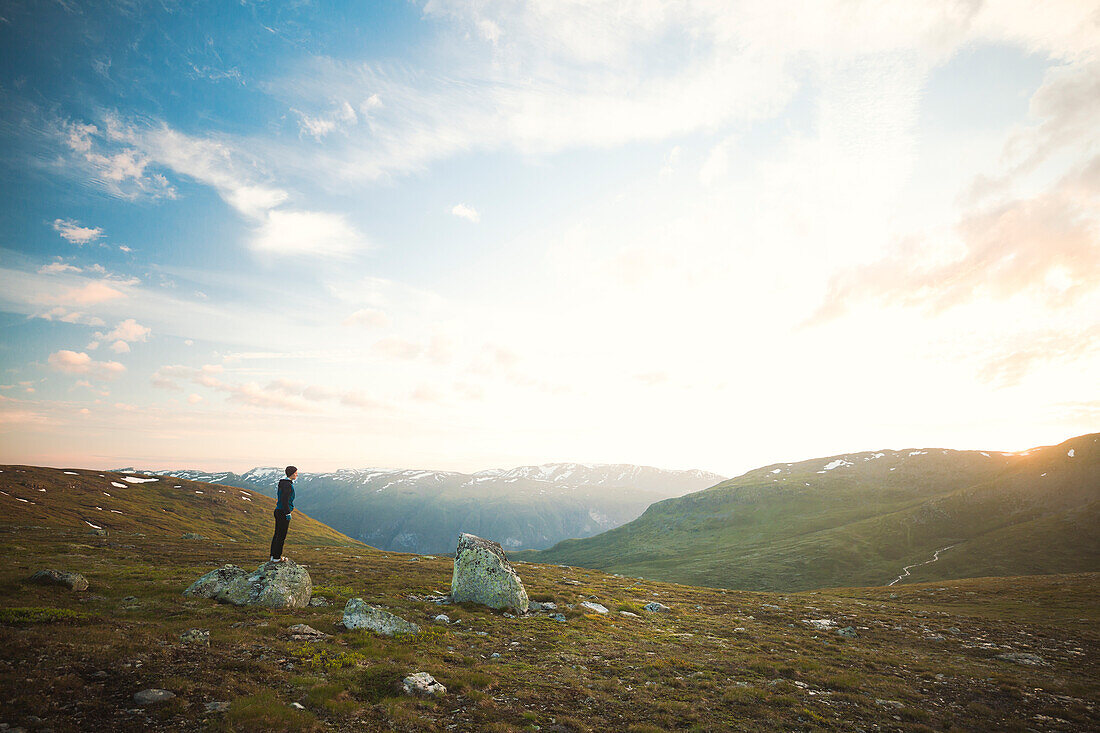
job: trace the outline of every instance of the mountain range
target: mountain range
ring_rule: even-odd
[[[546,548],[566,538],[583,538],[617,527],[641,515],[652,503],[712,486],[723,480],[721,475],[695,470],[680,471],[622,464],[555,463],[466,473],[440,471],[366,468],[320,473],[300,472],[295,484],[297,507],[344,534],[384,550],[425,553],[453,553],[458,533],[465,532],[494,538],[509,550]],[[260,467],[241,474],[166,469],[142,470],[143,474],[167,476],[245,488],[275,497],[278,480],[284,476],[282,467]]]
[[[971,577],[1100,571],[1100,434],[1089,434],[1050,446],[1015,453],[934,449],[887,450],[838,455],[761,467],[702,491],[654,503],[638,519],[594,537],[566,540],[547,550],[517,555],[533,562],[560,563],[682,583],[744,589],[792,590]]]

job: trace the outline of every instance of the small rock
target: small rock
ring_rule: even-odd
[[[182,535],[182,539],[197,540],[206,540],[207,538],[197,533],[191,532],[187,532]]]
[[[1041,656],[1032,653],[1018,652],[1009,652],[996,655],[996,658],[1027,666],[1045,666],[1048,664]]]
[[[213,701],[205,703],[205,712],[209,713],[224,712],[228,710],[230,703],[226,701]]]
[[[924,638],[929,641],[936,642],[943,642],[947,639],[941,634],[930,634]]]
[[[500,653],[495,652],[490,655],[490,659],[497,659],[501,657]]]
[[[509,612],[506,612],[502,614],[504,618],[508,618],[513,619],[517,617],[513,614]]]
[[[322,596],[315,596],[310,599],[308,606],[317,607],[326,607],[331,605],[328,599]]]
[[[88,590],[89,585],[87,580],[83,575],[73,572],[60,571],[52,569],[46,569],[35,572],[27,581],[34,584],[66,587],[76,591]]]
[[[847,626],[837,630],[836,633],[839,636],[847,638],[856,638],[858,635],[854,627],[850,626]]]
[[[560,613],[555,613],[549,616],[550,619],[559,622],[566,622],[567,620],[565,616]]]
[[[450,623],[450,618],[445,614],[440,614],[432,618],[434,622],[446,625]]]
[[[179,636],[182,642],[208,647],[210,644],[210,630],[202,629],[192,628]]]
[[[298,710],[305,710],[305,707],[301,704],[297,702],[292,702],[290,706]]]
[[[640,618],[640,616],[634,613],[627,611],[619,611],[619,615],[630,618]]]
[[[108,530],[101,528],[92,528],[87,531],[86,534],[96,536],[104,537],[108,536]]]
[[[175,694],[167,690],[159,689],[145,689],[134,694],[133,699],[139,705],[143,706],[163,702],[174,698]]]
[[[343,614],[343,624],[348,629],[356,629],[363,628],[385,636],[393,636],[399,634],[417,634],[421,630],[417,624],[407,621],[389,612],[368,605],[360,598],[353,598],[348,601]]]
[[[647,611],[657,613],[669,613],[672,609],[668,606],[659,602],[654,601],[646,604],[643,608]]]
[[[330,635],[313,628],[305,624],[297,624],[287,628],[286,633],[290,639],[297,641],[315,641],[324,639],[329,637]]]
[[[902,702],[895,700],[891,700],[879,699],[875,698],[875,703],[883,707],[887,707],[897,709],[905,708]]]
[[[601,604],[589,601],[585,601],[580,604],[581,606],[599,614],[607,614],[609,610]]]
[[[446,694],[446,688],[426,672],[419,672],[408,675],[404,678],[402,682],[403,689],[406,694],[415,695],[441,697]]]

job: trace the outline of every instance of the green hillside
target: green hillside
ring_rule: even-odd
[[[591,567],[650,578],[731,588],[793,590],[838,586],[887,584],[902,574],[902,567],[928,561],[943,547],[939,561],[919,565],[901,582],[994,575],[1100,571],[1100,435],[1094,434],[1018,454],[932,449],[859,453],[763,467],[700,492],[654,504],[637,520],[593,538],[565,541],[545,551],[524,554],[525,559]]]
[[[0,468],[0,522],[77,529],[88,533],[100,528],[110,533],[141,533],[149,536],[178,538],[184,533],[194,533],[215,541],[246,543],[267,548],[273,531],[274,499],[255,491],[175,478],[145,476],[141,474],[79,469],[64,469],[3,464]],[[288,552],[296,545],[363,545],[296,510],[287,539]]]
[[[314,594],[329,604],[293,610],[237,607],[181,595],[192,580],[228,561],[251,567],[264,559],[265,546],[181,539],[177,522],[154,523],[163,513],[203,522],[204,532],[252,521],[253,509],[238,515],[232,502],[196,505],[192,486],[143,484],[116,504],[145,522],[138,532],[120,525],[106,537],[89,534],[81,518],[93,505],[55,523],[40,515],[0,516],[0,724],[29,731],[223,731],[227,732],[454,731],[573,733],[693,731],[1085,731],[1100,727],[1100,574],[971,579],[885,588],[847,588],[797,593],[733,591],[627,578],[579,568],[525,564],[515,565],[533,599],[557,603],[563,621],[541,612],[512,617],[471,604],[437,606],[428,596],[449,588],[452,562],[319,541],[287,549],[311,574]],[[420,635],[389,638],[339,627],[343,605],[356,596],[420,625]],[[29,575],[44,568],[81,572],[91,585],[82,592],[27,583]],[[412,672],[428,672],[448,689],[438,700],[403,696],[398,681]],[[2,501],[59,472],[5,466]],[[167,690],[176,697],[154,705],[136,705],[134,693],[151,688]],[[291,629],[303,623],[329,636],[312,640],[295,639]],[[193,628],[209,631],[208,647],[180,639]],[[652,600],[668,605],[669,613],[649,613],[642,607]],[[586,611],[581,602],[603,603],[607,614]],[[98,472],[85,472],[95,491],[101,490]],[[442,611],[452,623],[432,622]]]

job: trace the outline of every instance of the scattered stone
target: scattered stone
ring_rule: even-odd
[[[549,616],[550,619],[559,622],[566,622],[567,620],[565,616],[560,613],[555,613]]]
[[[513,614],[509,612],[505,612],[504,614],[503,612],[503,617],[511,619],[513,619],[517,617]]]
[[[433,618],[434,622],[446,625],[450,623],[450,617],[444,614],[440,614]]]
[[[298,710],[305,710],[305,707],[301,704],[297,702],[291,702],[290,706]]]
[[[285,632],[291,640],[298,641],[318,641],[330,637],[330,635],[313,628],[305,624],[297,624],[288,628]]]
[[[545,602],[529,601],[528,611],[548,611],[557,610],[557,604],[553,602]]]
[[[290,559],[282,562],[266,562],[250,574],[235,565],[229,564],[203,575],[184,591],[183,595],[211,598],[217,601],[240,606],[252,605],[274,608],[303,608],[308,604],[312,591],[312,582],[307,570]]]
[[[1036,654],[1023,652],[1009,652],[1007,653],[997,654],[996,658],[1027,666],[1047,666],[1048,664],[1042,657]]]
[[[326,607],[332,605],[327,598],[320,596],[313,596],[309,602],[309,606],[316,607]]]
[[[381,609],[373,607],[367,604],[360,598],[351,598],[344,609],[343,624],[348,629],[366,629],[384,636],[392,636],[400,634],[417,634],[420,630],[419,626]]]
[[[210,644],[210,630],[202,629],[192,628],[179,636],[182,642],[208,647]]]
[[[493,608],[508,608],[520,614],[529,608],[528,596],[521,580],[509,563],[503,549],[498,543],[463,532],[459,537],[454,564],[450,596],[455,603],[474,602]]]
[[[432,677],[430,674],[423,672],[419,672],[408,675],[402,680],[402,686],[405,693],[411,695],[442,697],[446,694],[446,688]]]
[[[216,713],[225,712],[230,708],[230,703],[226,701],[214,701],[205,703],[205,712],[210,713]]]
[[[207,538],[197,533],[191,532],[187,532],[182,535],[182,539],[197,540],[206,540]]]
[[[598,603],[587,601],[585,601],[580,604],[581,606],[599,614],[608,614],[609,609]]]
[[[89,586],[87,579],[83,575],[73,572],[60,571],[52,569],[38,570],[29,578],[29,582],[34,584],[66,587],[75,591],[80,591],[87,590]]]
[[[640,616],[634,613],[627,611],[619,611],[619,615],[630,618],[640,618]]]
[[[501,653],[494,652],[490,655],[490,659],[497,659],[501,657]]]
[[[108,536],[108,530],[101,528],[92,528],[87,531],[86,534],[96,536],[104,537]]]
[[[836,631],[836,635],[846,638],[857,638],[858,635],[854,627],[850,626],[846,626]]]
[[[582,584],[581,582],[574,580],[566,579],[562,579],[560,583],[573,586],[581,586]]]
[[[780,606],[772,604],[765,603],[760,605],[762,608],[770,610],[777,610],[775,611],[782,610]]]
[[[830,619],[803,619],[803,623],[804,623],[819,631],[828,631],[835,627],[836,623]]]
[[[925,637],[926,640],[934,642],[943,642],[947,639],[941,634],[930,634]]]
[[[883,707],[887,707],[896,709],[900,709],[904,708],[904,704],[902,702],[895,700],[891,700],[879,699],[875,698],[875,703]]]
[[[670,613],[672,608],[662,603],[654,601],[649,603],[648,603],[643,607],[645,611],[656,613]]]
[[[139,705],[144,706],[163,702],[174,698],[175,694],[167,690],[159,689],[145,689],[134,694],[133,699]]]

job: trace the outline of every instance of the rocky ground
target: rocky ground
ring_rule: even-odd
[[[974,580],[786,594],[739,592],[644,581],[570,567],[516,564],[530,598],[549,607],[523,617],[472,605],[442,605],[436,601],[450,589],[452,561],[349,547],[305,547],[288,542],[287,554],[309,569],[315,604],[294,611],[239,607],[181,595],[203,573],[230,562],[250,570],[264,561],[265,549],[205,540],[153,538],[115,531],[104,537],[73,529],[0,525],[0,721],[11,730],[429,730],[656,731],[660,730],[1077,731],[1100,728],[1098,665],[1100,576],[1094,574]],[[344,606],[354,596],[420,626],[420,634],[389,637],[339,628]],[[78,572],[89,581],[87,590],[28,582],[42,569]],[[447,689],[425,696],[405,694],[400,681],[417,672],[427,673]],[[653,602],[667,605],[669,612],[645,610]]]

